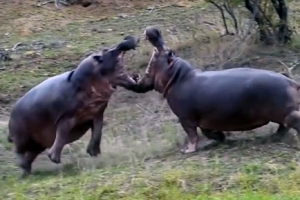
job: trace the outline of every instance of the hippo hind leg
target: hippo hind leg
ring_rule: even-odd
[[[279,124],[279,125],[275,133],[271,135],[271,140],[274,142],[280,142],[286,135],[290,129],[291,128],[286,126],[283,124]]]
[[[201,130],[203,135],[209,139],[215,140],[215,141],[223,143],[221,142],[225,142],[226,138],[225,134],[221,131],[217,131],[206,129],[200,127]]]
[[[33,163],[37,156],[45,150],[46,149],[32,139],[29,139],[25,142],[20,143],[16,142],[16,152],[18,160],[18,164],[20,168],[21,168],[23,172],[22,173],[21,178],[24,178],[31,174],[32,167],[32,163]]]
[[[300,138],[300,112],[298,111],[293,111],[285,118],[284,123],[285,123],[287,127],[292,128],[294,128],[297,132],[298,134],[298,138]]]

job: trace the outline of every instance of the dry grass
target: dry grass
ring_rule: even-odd
[[[26,180],[18,180],[19,170],[15,165],[15,158],[6,139],[7,131],[5,123],[0,123],[0,189],[0,195],[5,199],[37,199],[41,200],[54,199],[90,200],[99,199],[126,199],[130,200],[153,199],[168,200],[194,199],[205,200],[211,199],[272,200],[281,200],[298,199],[300,181],[299,152],[282,144],[265,143],[260,137],[266,136],[275,131],[276,127],[272,124],[253,131],[235,133],[225,145],[204,149],[194,156],[181,155],[178,151],[184,140],[185,134],[174,115],[160,95],[153,91],[146,94],[137,94],[119,88],[112,98],[105,114],[106,125],[103,131],[102,155],[97,158],[89,158],[85,151],[90,133],[80,140],[65,148],[62,157],[63,165],[52,164],[45,155],[41,155],[34,164],[34,175]],[[17,12],[13,8],[0,12],[3,24],[0,28],[0,32],[10,33],[0,40],[4,47],[11,47],[18,42],[29,44],[39,41],[48,45],[52,42],[56,44],[41,50],[32,45],[13,53],[17,59],[9,63],[1,63],[4,68],[0,73],[0,103],[5,112],[9,111],[11,103],[36,84],[49,76],[74,68],[85,53],[117,42],[127,34],[141,34],[143,28],[149,25],[158,25],[162,31],[168,45],[175,49],[176,53],[191,62],[197,68],[205,70],[214,70],[233,67],[245,63],[261,68],[266,68],[278,71],[282,68],[276,59],[280,59],[287,64],[297,58],[296,43],[289,47],[272,47],[267,50],[255,43],[255,32],[243,41],[234,36],[219,37],[223,30],[218,12],[204,6],[190,2],[184,2],[188,7],[156,7],[153,11],[122,8],[122,12],[129,15],[124,18],[114,16],[121,10],[113,9],[108,12],[91,7],[83,10],[78,6],[56,11],[51,4],[41,8],[30,7],[31,1],[24,1],[22,7],[27,8]],[[143,73],[151,52],[151,46],[143,42],[132,59],[127,60],[129,70]],[[147,2],[146,6],[160,3]],[[297,8],[292,11],[297,17]],[[114,4],[121,4],[115,0]]]

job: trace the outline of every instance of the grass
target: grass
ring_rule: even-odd
[[[204,153],[212,158],[206,160],[203,153],[192,157],[175,156],[166,158],[163,160],[150,161],[127,166],[108,167],[104,169],[69,169],[65,171],[54,173],[38,173],[26,180],[21,181],[14,178],[3,178],[6,180],[1,182],[1,195],[6,199],[76,199],[83,199],[87,200],[100,199],[160,199],[164,200],[171,199],[246,199],[264,199],[268,200],[279,199],[299,199],[300,170],[298,160],[290,157],[290,150],[286,149],[278,155],[273,154],[276,145],[274,145],[272,150],[267,151],[261,146],[257,146],[256,152],[259,156],[253,156],[253,151],[249,154],[249,147],[245,146],[236,146],[237,149],[229,149],[233,153],[228,155],[224,161],[224,155],[221,150],[206,152]],[[238,150],[244,157],[238,157],[234,152]]]
[[[40,9],[33,9],[29,7],[31,15],[29,15],[35,23],[22,18],[18,22],[7,17],[17,17],[14,13],[3,13],[3,22],[7,18],[13,22],[11,23],[19,24],[16,29],[12,29],[11,24],[4,23],[0,30],[9,34],[3,38],[4,47],[9,48],[20,42],[26,47],[20,46],[20,49],[12,53],[14,57],[20,57],[14,62],[5,62],[0,63],[5,70],[1,72],[0,89],[1,93],[9,95],[5,99],[9,104],[14,99],[18,97],[20,93],[24,93],[30,87],[40,82],[47,77],[74,68],[84,56],[88,52],[95,51],[101,48],[113,45],[120,41],[125,35],[132,34],[140,35],[143,28],[148,25],[152,25],[158,23],[164,26],[170,26],[180,20],[177,14],[184,8],[172,7],[168,8],[168,15],[166,19],[164,10],[159,10],[155,12],[148,14],[144,12],[137,12],[124,19],[119,17],[97,18],[92,18],[88,12],[84,12],[85,17],[80,19],[69,16],[71,20],[66,20],[65,16],[73,12],[66,10],[61,13]],[[195,8],[193,9],[185,8],[186,22],[191,18]],[[143,63],[148,59],[148,54],[135,62],[129,63],[132,65]],[[184,38],[187,31],[182,26],[179,37]],[[152,50],[144,45],[140,48],[141,54],[146,48],[146,52]],[[33,44],[37,42],[42,43],[42,48]],[[24,31],[29,33],[24,35]],[[65,24],[63,27],[59,24]]]
[[[234,133],[225,144],[203,149],[196,154],[188,156],[179,154],[179,149],[183,144],[185,134],[174,115],[155,91],[144,94],[137,94],[120,88],[112,97],[105,115],[105,126],[103,131],[102,154],[97,158],[91,158],[85,153],[90,133],[64,149],[62,157],[63,164],[57,165],[50,162],[44,152],[33,165],[34,174],[26,180],[19,180],[20,170],[16,167],[12,146],[6,139],[8,133],[6,123],[12,103],[32,87],[46,78],[76,67],[85,54],[118,43],[125,35],[132,34],[140,35],[147,25],[158,25],[161,29],[167,44],[173,47],[178,55],[188,60],[196,67],[205,70],[216,70],[221,66],[228,67],[247,62],[258,68],[264,68],[280,71],[281,67],[276,59],[280,59],[287,64],[295,59],[298,53],[298,37],[290,46],[265,48],[254,44],[252,40],[242,44],[234,37],[219,37],[222,31],[222,22],[217,11],[201,2],[182,1],[185,7],[173,6],[166,2],[165,7],[156,7],[152,12],[144,8],[162,3],[148,2],[135,8],[131,6],[119,9],[104,0],[104,6],[91,9],[84,9],[75,6],[58,11],[53,10],[53,4],[36,8],[33,1],[24,0],[20,8],[8,2],[5,3],[6,9],[0,11],[1,32],[0,46],[9,49],[18,43],[23,43],[12,53],[13,61],[0,63],[0,196],[6,200],[38,199],[42,200],[55,199],[86,200],[107,199],[142,200],[146,199],[175,200],[232,200],[236,199],[247,200],[286,200],[299,199],[300,171],[300,155],[298,151],[281,144],[265,142],[259,137],[266,137],[277,129],[273,124],[251,131]],[[144,71],[151,53],[150,45],[142,43],[135,53],[134,58],[126,60],[128,71]],[[293,19],[299,17],[299,10],[295,2],[291,2],[293,15]],[[293,25],[298,28],[297,20],[292,20]],[[197,17],[203,22],[194,22]],[[197,33],[194,38],[193,29]]]

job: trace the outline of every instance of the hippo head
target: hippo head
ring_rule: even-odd
[[[161,77],[172,64],[175,58],[176,58],[175,55],[174,51],[165,45],[160,31],[156,28],[152,27],[147,27],[144,33],[144,36],[145,40],[149,40],[149,41],[154,47],[152,55],[148,65],[147,72],[147,73],[155,79],[157,79],[154,77]]]
[[[139,42],[139,38],[137,37],[130,36],[126,36],[122,42],[117,45],[113,46],[114,47],[104,49],[99,53],[92,55],[92,57],[97,64],[97,70],[101,76],[107,78],[112,86],[113,84],[114,88],[115,86],[119,86],[126,87],[126,85],[130,85],[135,84],[135,82],[127,73],[124,67],[124,56],[126,52],[136,48]]]
[[[145,30],[143,36],[144,34],[144,40],[149,40],[150,43],[154,46],[159,49],[159,48],[163,48],[164,44],[165,46],[163,39],[161,32],[161,31],[153,26],[147,26]]]
[[[136,48],[139,42],[139,38],[131,36],[126,36],[123,41],[116,45],[112,47],[103,49],[102,51],[93,54],[81,61],[77,68],[70,73],[68,79],[70,81],[74,84],[82,88],[88,87],[92,85],[95,88],[99,88],[99,90],[105,90],[105,88],[116,88],[116,86],[129,87],[136,84],[136,83],[127,73],[124,67],[124,56],[126,52]]]

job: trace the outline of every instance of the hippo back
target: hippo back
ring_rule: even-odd
[[[241,110],[245,110],[245,112],[255,112],[255,110],[248,111],[247,108],[256,109],[261,109],[264,107],[269,107],[271,103],[273,108],[281,107],[284,102],[289,101],[290,97],[287,90],[292,80],[281,74],[266,70],[250,68],[235,68],[221,71],[209,71],[203,72],[195,70],[191,73],[183,80],[175,84],[167,98],[170,106],[176,114],[181,116],[186,114],[193,113],[197,110],[201,113],[207,115],[213,115],[215,110],[218,110],[226,116],[234,115]]]
[[[31,89],[24,96],[19,99],[13,107],[11,114],[11,118],[18,118],[18,119],[35,121],[35,122],[48,120],[53,121],[59,116],[67,110],[71,110],[75,106],[76,102],[75,96],[76,92],[75,88],[72,83],[68,81],[68,77],[70,72],[66,72],[47,79]]]

